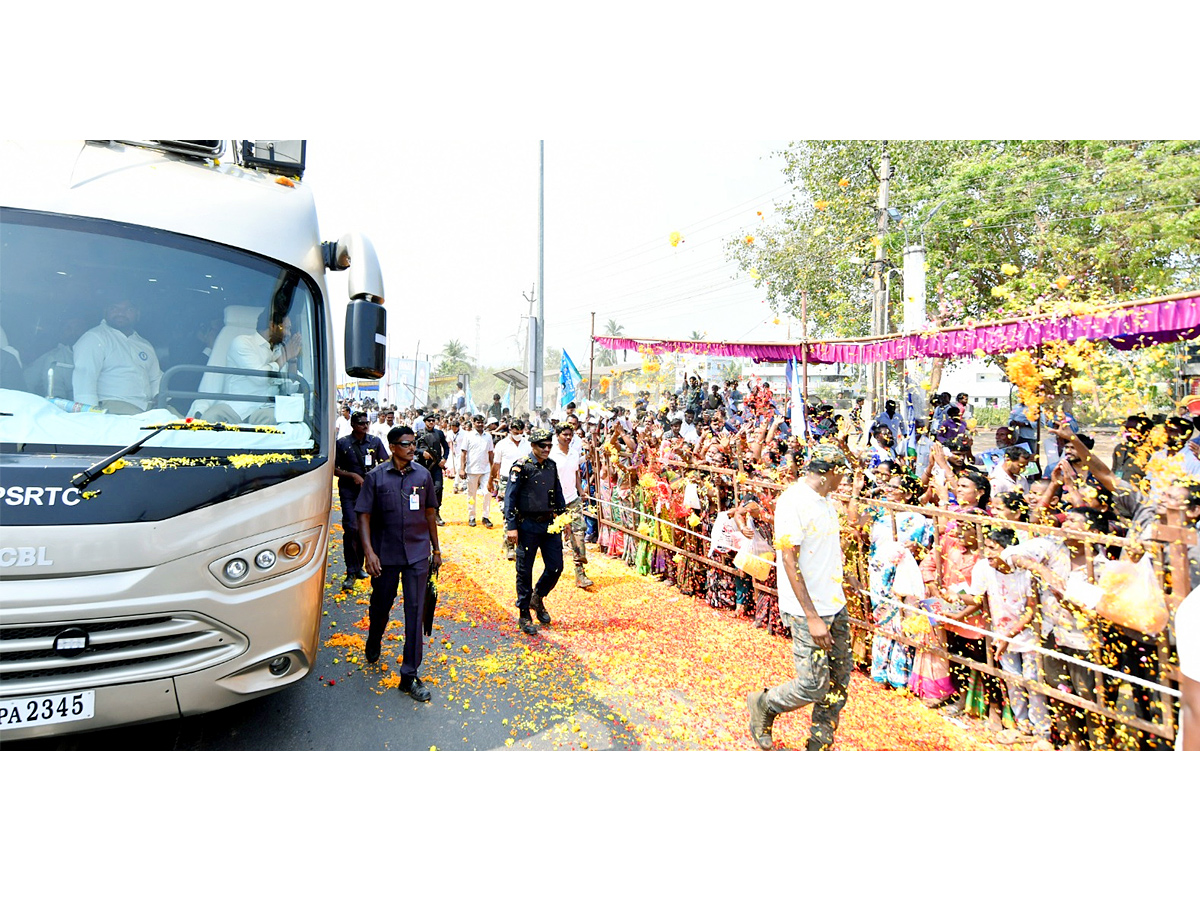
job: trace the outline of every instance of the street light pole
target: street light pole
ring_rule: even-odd
[[[879,336],[886,333],[885,304],[886,283],[885,278],[886,257],[885,246],[889,220],[888,203],[889,199],[890,159],[886,141],[884,141],[879,179],[880,183],[877,216],[877,243],[874,264],[874,289],[871,332],[872,336]],[[882,407],[882,394],[886,389],[886,380],[880,377],[885,368],[881,362],[872,362],[869,369],[867,408],[872,419],[880,414]]]
[[[538,310],[536,324],[535,381],[531,388],[531,394],[538,409],[543,408],[544,364],[544,345],[545,323],[544,301],[545,297],[544,276],[544,140],[539,142],[539,188],[538,211],[539,222],[538,243],[538,283],[537,298]]]

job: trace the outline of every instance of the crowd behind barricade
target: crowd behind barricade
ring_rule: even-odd
[[[799,416],[763,382],[702,385],[695,376],[653,405],[645,391],[628,407],[539,410],[527,421],[496,404],[484,412],[377,409],[375,429],[386,443],[386,430],[403,423],[442,448],[433,458],[459,492],[468,492],[471,526],[479,503],[484,527],[491,527],[489,503],[503,500],[509,462],[529,453],[526,436],[534,427],[555,432],[554,458],[577,525],[563,531],[581,588],[592,585],[585,572],[587,545],[710,605],[781,637],[790,633],[778,602],[774,525],[775,504],[782,490],[801,479],[814,447],[830,443],[844,452],[853,471],[837,492],[855,664],[877,684],[910,693],[950,717],[974,717],[1001,743],[1030,743],[1041,749],[1168,749],[1178,723],[1177,660],[1170,612],[1200,579],[1200,482],[1200,445],[1192,420],[1182,416],[1133,416],[1127,419],[1110,461],[1091,451],[1096,443],[1068,414],[1033,414],[1018,406],[995,432],[995,446],[981,449],[967,395],[932,394],[919,419],[889,399],[873,422],[864,419],[862,398],[845,409],[811,402]],[[501,533],[497,551],[512,559],[512,549]]]

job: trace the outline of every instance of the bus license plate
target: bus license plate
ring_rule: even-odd
[[[95,690],[31,697],[0,699],[0,730],[68,722],[93,718]]]

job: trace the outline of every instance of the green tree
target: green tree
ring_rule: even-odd
[[[609,348],[601,348],[596,355],[596,364],[599,366],[609,367],[615,364],[617,359],[616,352]],[[603,334],[606,336],[623,336],[625,332],[624,326],[620,325],[614,319],[610,319],[605,323]]]
[[[1200,141],[992,141],[905,141],[888,143],[893,168],[888,205],[900,213],[883,244],[889,267],[900,267],[904,245],[925,238],[930,316],[942,314],[945,324],[1025,313],[1062,297],[1096,305],[1186,288],[1200,265]],[[882,146],[879,142],[811,141],[794,144],[779,154],[794,194],[756,231],[729,242],[728,253],[765,292],[772,309],[799,317],[803,292],[808,291],[808,314],[814,336],[844,336],[868,334],[876,235],[877,174]],[[895,331],[902,317],[902,283],[893,275],[890,328]],[[941,310],[934,295],[942,287]]]
[[[440,360],[434,374],[439,376],[452,374],[464,371],[473,371],[474,367],[471,365],[467,345],[457,340],[451,340],[446,342],[439,354]]]

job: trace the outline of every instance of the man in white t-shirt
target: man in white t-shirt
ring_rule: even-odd
[[[509,425],[509,435],[495,442],[492,469],[492,478],[497,480],[499,497],[503,497],[507,489],[508,475],[514,464],[530,455],[532,448],[525,434],[524,421],[515,418]],[[501,537],[506,560],[515,560],[515,545],[507,538],[507,532],[503,532]]]
[[[476,524],[476,497],[482,492],[482,521],[486,528],[494,527],[488,517],[490,510],[491,492],[494,487],[494,480],[491,476],[494,453],[492,438],[484,429],[485,420],[482,415],[476,414],[473,418],[473,427],[462,440],[460,461],[461,469],[467,480],[469,520],[467,524],[473,528]]]
[[[841,709],[845,706],[853,663],[850,628],[843,586],[844,575],[838,512],[829,495],[839,486],[849,466],[845,455],[832,444],[819,443],[811,451],[804,477],[786,490],[777,501],[775,515],[776,557],[779,604],[782,620],[791,630],[796,678],[789,682],[747,695],[751,735],[762,750],[772,750],[772,725],[777,715],[813,704],[811,732],[805,749],[824,750],[832,745]]]
[[[556,439],[550,451],[550,459],[555,463],[564,499],[572,516],[571,526],[563,529],[563,539],[571,548],[574,560],[576,583],[579,588],[591,587],[593,583],[586,575],[584,568],[586,561],[586,552],[584,539],[585,527],[583,520],[580,493],[581,482],[580,453],[573,445],[574,429],[569,423],[561,423],[555,429]]]
[[[370,428],[370,432],[379,437],[388,447],[388,435],[393,428],[396,427],[394,412],[390,409],[380,412],[377,420]]]
[[[351,414],[351,408],[348,404],[341,408],[341,415],[335,422],[335,440],[339,439],[352,433],[352,426],[350,422]],[[387,447],[387,439],[385,433],[381,438]]]

